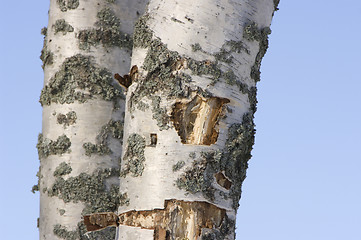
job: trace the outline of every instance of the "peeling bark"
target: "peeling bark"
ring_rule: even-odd
[[[207,232],[206,229],[210,230],[219,229],[225,220],[226,214],[226,210],[217,207],[207,202],[189,202],[178,200],[165,200],[164,209],[159,209],[140,211],[130,211],[120,214],[119,216],[113,213],[101,213],[84,216],[84,222],[88,231],[93,231],[102,229],[111,226],[115,226],[124,225],[128,226],[154,230],[154,240],[181,239],[200,239],[203,232]]]

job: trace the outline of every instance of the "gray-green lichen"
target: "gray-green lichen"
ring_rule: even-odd
[[[187,192],[193,194],[200,192],[208,199],[211,200],[214,198],[214,189],[211,187],[212,179],[209,179],[206,172],[207,165],[205,161],[204,160],[200,161],[194,161],[192,167],[186,169],[186,171],[176,180],[176,184],[179,189],[183,189]]]
[[[83,148],[85,149],[85,155],[90,156],[93,154],[103,155],[110,154],[111,152],[110,148],[108,146],[108,142],[109,136],[118,140],[122,143],[123,129],[123,122],[119,120],[118,121],[110,120],[108,123],[103,126],[99,134],[97,135],[96,140],[97,143],[95,144],[88,142],[83,144]]]
[[[54,55],[51,51],[47,49],[47,28],[45,27],[41,29],[41,34],[44,35],[43,48],[42,47],[40,58],[42,61],[43,62],[42,67],[44,69],[46,65],[50,65],[53,64],[54,59]]]
[[[97,13],[98,20],[95,24],[96,28],[90,29],[82,30],[76,35],[79,40],[79,48],[82,50],[89,50],[91,46],[96,46],[101,43],[105,47],[115,47],[126,48],[131,50],[133,44],[132,43],[131,36],[121,31],[121,24],[120,20],[110,8],[104,8]]]
[[[179,171],[179,170],[185,166],[185,162],[183,161],[179,161],[174,165],[172,167],[173,172]]]
[[[217,62],[213,62],[208,60],[204,61],[197,61],[193,59],[188,59],[188,68],[193,72],[191,73],[199,76],[202,75],[207,75],[211,76],[211,81],[212,79],[213,84],[219,80],[222,76],[222,71],[218,65]]]
[[[251,78],[257,82],[260,81],[260,68],[262,59],[264,56],[267,50],[268,46],[268,36],[271,32],[270,28],[269,27],[259,28],[257,24],[254,22],[249,22],[244,28],[243,34],[244,38],[248,40],[249,41],[258,41],[259,43],[259,51],[256,57],[255,62],[251,69]]]
[[[109,136],[110,137],[111,137],[118,140],[122,143],[123,133],[123,121],[119,120],[115,121],[116,120],[110,120],[108,123],[103,126],[100,132],[97,137],[97,140],[101,143],[105,143]]]
[[[139,18],[135,25],[133,37],[133,43],[134,48],[144,48],[148,47],[151,43],[152,41],[153,35],[147,24],[148,19],[149,21],[149,16],[148,14],[144,14],[143,16]]]
[[[157,122],[157,126],[158,126],[160,130],[165,130],[169,129],[169,124],[168,126],[169,121],[169,117],[167,113],[167,111],[165,107],[160,107],[161,97],[157,96],[153,96],[152,99],[152,111],[153,113],[152,118],[156,120]]]
[[[127,193],[122,193],[124,194],[120,194],[119,197],[120,201],[119,205],[122,206],[127,205],[125,206],[129,206],[130,202],[130,198],[129,200]]]
[[[41,173],[41,168],[39,165],[39,169],[36,175],[38,179],[38,183],[32,187],[32,188],[31,192],[34,193],[37,191],[40,191],[40,182],[42,177],[43,177]]]
[[[77,116],[75,111],[71,111],[66,114],[61,114],[61,113],[57,115],[57,123],[59,124],[63,124],[64,128],[65,127],[75,124],[77,119]]]
[[[146,145],[145,139],[141,136],[138,134],[132,134],[128,137],[127,144],[127,148],[122,161],[123,161],[123,167],[121,170],[121,176],[125,177],[127,174],[132,173],[132,176],[137,177],[142,175],[144,169],[144,165],[145,159],[144,152]]]
[[[55,34],[59,33],[57,32],[61,32],[64,34],[62,35],[66,35],[69,32],[73,32],[74,30],[74,29],[70,24],[65,21],[65,19],[59,19],[57,20],[56,21],[54,25],[53,23],[53,26]]]
[[[47,157],[50,155],[59,155],[70,152],[70,148],[71,144],[70,139],[65,135],[59,136],[56,141],[51,140],[43,137],[43,134],[39,134],[38,138],[38,142],[36,146],[38,150],[39,159],[42,159]]]
[[[194,43],[196,44],[192,44],[191,47],[193,52],[200,51],[202,51],[202,48],[200,44],[198,43]]]
[[[63,162],[57,167],[56,168],[53,174],[54,177],[59,177],[65,175],[70,174],[72,170],[71,166],[65,162]]]
[[[41,35],[45,36],[43,37],[47,36],[47,27],[43,27],[41,30]]]
[[[75,203],[80,202],[84,203],[85,207],[82,212],[82,215],[85,215],[100,212],[112,212],[116,211],[119,205],[127,203],[126,195],[119,193],[119,187],[115,185],[108,187],[106,185],[108,179],[120,176],[119,175],[119,170],[115,169],[99,169],[92,174],[82,173],[75,177],[71,177],[66,180],[60,176],[57,176],[55,182],[47,191],[48,197],[57,197],[66,203],[71,202]],[[54,225],[53,231],[56,236],[62,239],[69,240],[76,240],[91,239],[95,240],[104,239],[115,239],[115,228],[109,228],[95,232],[84,234],[87,232],[85,226],[81,220],[78,224],[75,230],[69,230],[65,227],[59,224]],[[60,214],[65,213],[65,209],[59,209]]]
[[[75,230],[68,230],[66,227],[59,224],[54,225],[53,231],[54,235],[55,235],[61,239],[68,240],[86,240],[84,239],[91,240],[114,240],[116,235],[116,228],[114,227],[109,227],[98,231],[90,232],[87,233],[86,227],[82,221],[77,224],[77,226]]]
[[[142,68],[148,72],[144,79],[139,79],[140,83],[132,93],[129,106],[131,111],[140,102],[142,98],[152,96],[153,100],[161,96],[157,96],[157,92],[161,92],[169,98],[185,98],[189,96],[190,90],[189,82],[193,79],[190,75],[178,71],[186,66],[190,69],[193,75],[209,75],[213,82],[219,81],[223,74],[217,62],[207,61],[197,61],[193,59],[180,56],[178,52],[169,50],[166,45],[162,43],[159,39],[153,38],[153,34],[147,25],[147,21],[149,20],[149,16],[145,14],[136,24],[134,36],[142,36],[134,39],[134,47],[147,48],[148,51],[143,64]],[[167,117],[165,109],[157,107],[159,101],[153,101],[153,118],[157,120],[158,126],[167,126]],[[201,47],[199,44],[194,46],[194,50]]]
[[[51,104],[52,103],[69,104],[77,101],[82,103],[97,96],[98,96],[107,101],[115,101],[124,98],[120,88],[116,85],[113,85],[113,78],[111,72],[105,68],[102,68],[95,64],[93,57],[77,54],[77,55],[67,58],[60,67],[60,70],[52,77],[47,85],[43,89],[39,100],[42,106]]]
[[[34,193],[38,191],[39,191],[39,185],[37,184],[38,185],[34,185],[31,190],[32,193]]]
[[[168,50],[165,45],[161,43],[158,39],[151,40],[153,34],[150,34],[149,38],[139,39],[137,41],[138,46],[148,48],[148,52],[143,65],[143,69],[147,70],[148,72],[144,79],[140,80],[141,82],[132,94],[130,100],[130,110],[132,111],[144,97],[151,98],[152,104],[153,118],[157,120],[157,123],[160,129],[167,129],[169,118],[166,113],[166,109],[160,107],[160,96],[157,95],[157,92],[162,92],[170,98],[177,97],[186,97],[188,93],[188,87],[183,84],[190,81],[190,76],[181,73],[177,74],[173,74],[177,64],[180,60],[179,54]],[[144,21],[142,18],[142,21],[138,21],[138,23]]]
[[[103,169],[95,171],[93,174],[82,173],[75,177],[68,177],[66,180],[60,176],[57,177],[53,185],[46,190],[49,197],[57,197],[67,203],[72,202],[76,203],[81,202],[85,204],[85,207],[82,212],[83,215],[99,212],[115,211],[119,205],[120,201],[119,186],[113,185],[107,189],[106,183],[107,179],[113,177],[119,177],[119,170],[115,169]]]
[[[232,185],[229,191],[222,194],[225,198],[231,198],[233,201],[233,206],[236,210],[240,204],[238,204],[241,194],[241,185],[246,176],[246,170],[248,167],[248,161],[251,157],[251,152],[254,142],[254,136],[255,132],[253,120],[253,113],[250,112],[245,114],[241,123],[231,125],[228,131],[228,138],[225,147],[221,150],[206,152],[202,152],[200,159],[194,160],[192,167],[187,168],[183,174],[175,181],[178,188],[183,189],[187,192],[193,194],[200,192],[207,199],[211,201],[214,199],[215,188],[211,185],[215,181],[214,174],[223,171],[225,172],[225,176],[232,181]]]
[[[140,101],[137,106],[137,110],[138,109],[144,112],[145,110],[149,109],[149,105],[145,103],[142,101]]]
[[[219,61],[227,63],[232,63],[234,59],[234,58],[231,53],[239,53],[242,51],[248,54],[250,54],[250,52],[247,47],[246,47],[242,41],[238,41],[230,40],[231,41],[226,41],[221,48],[220,51],[215,53],[211,54],[202,49],[201,45],[199,43],[193,44],[191,46],[193,52],[199,51],[206,54],[213,55],[217,61]]]
[[[57,0],[57,3],[59,7],[62,12],[66,12],[68,10],[76,9],[79,5],[79,0]]]
[[[59,213],[62,217],[64,215],[66,211],[63,209],[59,209]]]
[[[83,148],[85,149],[85,155],[87,156],[91,156],[93,154],[97,154],[101,156],[102,155],[110,154],[111,152],[110,148],[107,146],[99,144],[93,144],[89,142],[83,144]]]

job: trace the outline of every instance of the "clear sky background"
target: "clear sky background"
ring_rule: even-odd
[[[275,15],[271,28],[270,47],[262,63],[262,79],[258,86],[258,109],[256,116],[257,134],[252,158],[249,163],[248,176],[244,183],[237,224],[237,240],[361,240],[361,72],[361,0],[302,0],[282,0]],[[38,101],[43,82],[43,74],[39,57],[43,42],[40,29],[47,25],[48,0],[36,1],[23,0],[11,1],[1,0],[0,29],[0,157],[1,161],[0,174],[0,240],[38,239],[36,220],[39,214],[39,193],[33,194],[29,191],[37,181],[36,174],[39,164],[36,148],[37,137],[41,130],[41,107]]]

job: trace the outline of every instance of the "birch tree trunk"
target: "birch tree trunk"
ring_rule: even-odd
[[[126,95],[125,123],[123,152],[121,171],[120,193],[124,198],[118,209],[119,218],[118,239],[234,239],[236,213],[241,193],[241,185],[246,176],[247,162],[250,158],[255,132],[253,118],[256,108],[256,84],[260,77],[260,64],[268,46],[269,28],[273,14],[277,7],[278,1],[266,0],[182,0],[151,0],[145,15],[136,23],[132,64],[138,66],[139,71]]]
[[[41,56],[44,70],[44,87],[41,93],[40,102],[43,107],[43,125],[37,146],[40,160],[39,181],[32,191],[40,190],[40,218],[38,223],[41,239],[115,239],[115,228],[90,234],[85,238],[85,228],[81,221],[84,214],[105,211],[115,211],[124,199],[119,193],[119,163],[121,155],[121,145],[123,133],[124,95],[118,84],[113,84],[113,73],[129,73],[132,43],[131,36],[135,21],[145,8],[146,0],[104,0],[90,1],[68,0],[50,0],[50,7],[48,28],[43,28],[44,46]]]

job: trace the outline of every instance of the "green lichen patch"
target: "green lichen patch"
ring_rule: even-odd
[[[83,148],[85,149],[85,155],[90,156],[93,154],[103,155],[110,154],[111,152],[110,148],[108,147],[108,143],[109,137],[115,138],[115,139],[119,140],[122,145],[123,129],[123,121],[117,120],[119,121],[110,120],[109,122],[102,127],[100,132],[97,136],[96,138],[97,144],[95,144],[88,142],[83,144]]]
[[[194,43],[196,44],[192,44],[191,47],[193,52],[199,51],[203,51],[201,45],[198,43]]]
[[[202,152],[200,158],[194,161],[192,167],[187,168],[181,176],[175,181],[178,188],[183,189],[187,192],[193,194],[201,192],[205,198],[211,201],[214,199],[214,194],[215,190],[212,184],[215,180],[214,175],[219,172],[225,172],[225,176],[233,182],[228,192],[223,192],[222,195],[226,198],[231,198],[233,201],[233,207],[237,210],[239,201],[241,194],[241,186],[246,176],[246,170],[248,167],[248,161],[251,157],[251,152],[254,142],[254,136],[255,132],[253,120],[253,113],[244,114],[242,122],[231,125],[228,131],[228,138],[225,146],[222,150],[206,152]]]
[[[75,124],[77,119],[77,116],[75,111],[71,111],[66,114],[58,114],[57,117],[57,123],[59,124],[63,124],[65,128],[66,127]]]
[[[210,75],[213,82],[214,83],[219,80],[222,76],[222,71],[218,65],[217,62],[213,62],[208,60],[202,61],[197,61],[193,59],[188,59],[188,68],[193,72],[191,73],[199,76],[202,75]]]
[[[244,38],[250,41],[258,41],[259,43],[259,51],[256,57],[255,62],[251,69],[251,75],[250,73],[251,78],[257,82],[260,81],[260,70],[261,62],[268,48],[268,36],[271,32],[270,27],[258,28],[258,26],[255,22],[251,22],[246,25],[244,29],[243,34]]]
[[[58,177],[65,175],[70,174],[72,170],[71,166],[65,162],[62,162],[57,168],[56,166],[55,172],[54,170],[53,176]]]
[[[195,159],[196,157],[196,153],[195,152],[191,152],[190,154],[189,152],[189,156],[191,159]]]
[[[130,198],[129,200],[127,193],[122,193],[124,194],[120,194],[119,197],[120,201],[119,205],[122,206],[127,205],[125,206],[129,206],[130,202]]]
[[[56,21],[54,25],[53,23],[53,26],[55,34],[59,33],[57,32],[61,32],[64,34],[62,35],[66,35],[69,32],[73,32],[74,30],[74,29],[69,23],[64,20],[66,19],[59,19],[57,20]]]
[[[62,154],[70,152],[70,148],[71,144],[70,139],[65,135],[59,136],[56,141],[51,140],[46,138],[44,138],[42,134],[39,134],[38,138],[38,142],[36,146],[38,150],[39,159],[42,159],[47,157],[50,155],[62,155]]]
[[[241,196],[241,186],[243,182],[246,177],[246,171],[248,167],[248,160],[252,157],[251,153],[254,143],[255,128],[253,121],[253,113],[250,112],[244,115],[243,118],[242,123],[234,124],[229,128],[228,133],[228,137],[225,148],[222,153],[222,159],[221,170],[224,170],[227,177],[232,180],[233,184],[230,190],[230,195],[233,200],[233,205],[236,210],[239,205],[239,200]]]
[[[159,39],[153,37],[153,33],[147,25],[150,16],[146,15],[137,22],[136,31],[145,36],[134,41],[135,47],[147,48],[147,53],[142,68],[147,71],[146,76],[138,79],[139,83],[131,94],[129,102],[129,110],[132,112],[145,96],[152,99],[152,105],[153,119],[157,120],[157,124],[161,130],[169,128],[169,117],[167,114],[167,109],[160,107],[160,102],[161,96],[167,96],[167,99],[184,98],[188,97],[191,90],[189,84],[193,80],[191,76],[181,71],[182,69],[187,68],[191,70],[192,75],[205,76],[211,80],[213,85],[222,78],[227,84],[234,85],[241,82],[230,68],[225,71],[221,69],[221,60],[228,62],[225,58],[231,58],[233,52],[239,53],[241,51],[249,52],[241,41],[229,41],[221,48],[225,51],[218,53],[219,60],[213,61],[207,60],[203,61],[199,61],[182,56],[178,52],[169,50],[166,45],[162,43]],[[195,51],[203,51],[200,44],[194,44],[191,48]],[[202,96],[208,92],[200,90]],[[223,57],[219,55],[223,54]]]
[[[133,36],[133,40],[134,48],[145,48],[149,46],[152,42],[153,34],[151,30],[149,28],[147,24],[147,22],[150,18],[148,14],[144,14],[143,16],[138,19],[138,20],[135,24],[134,32]]]
[[[122,160],[124,164],[122,169],[121,172],[121,176],[125,177],[127,174],[132,173],[132,176],[137,177],[142,175],[144,169],[144,165],[145,159],[144,152],[146,145],[145,139],[141,136],[138,134],[131,134],[128,139],[127,142],[127,149]]]
[[[41,52],[40,58],[42,61],[43,62],[42,67],[44,69],[46,65],[50,65],[53,64],[54,58],[54,54],[49,50],[47,50],[47,48],[44,44],[44,47]]]
[[[239,53],[242,51],[248,54],[250,54],[249,50],[246,48],[242,41],[238,41],[230,40],[231,41],[227,41],[221,48],[220,51],[213,54],[217,61],[219,61],[227,63],[232,63],[234,60],[232,53]]]
[[[66,180],[61,177],[57,177],[54,183],[47,191],[49,197],[57,197],[66,203],[71,202],[77,203],[82,201],[85,205],[82,214],[89,214],[99,212],[115,211],[120,204],[119,186],[113,185],[109,188],[106,187],[106,180],[111,177],[119,177],[119,170],[115,169],[103,169],[97,171],[92,174],[82,173],[75,177],[70,177]]]
[[[214,189],[211,185],[212,181],[209,177],[206,170],[207,166],[206,162],[203,160],[201,161],[195,161],[192,166],[192,167],[186,169],[186,171],[176,180],[176,184],[179,189],[182,189],[189,193],[194,194],[198,193],[199,192],[203,194],[207,199],[212,200],[214,197]]]
[[[223,78],[224,77],[226,83],[230,85],[235,85],[237,82],[237,78],[233,71],[231,70],[228,71],[223,74]]]
[[[261,38],[261,33],[258,27],[257,23],[253,22],[250,22],[244,27],[243,32],[243,37],[249,41],[259,41]]]
[[[158,96],[157,92],[161,92],[169,98],[182,97],[186,97],[188,93],[186,83],[192,79],[184,73],[178,73],[174,74],[175,69],[180,65],[182,61],[177,52],[169,51],[164,44],[163,44],[157,39],[152,41],[150,46],[149,46],[147,55],[144,61],[143,68],[148,71],[147,75],[142,79],[135,90],[130,97],[130,110],[132,111],[137,104],[145,97],[151,97],[152,103],[153,118],[157,120],[159,126],[163,129],[167,129],[167,120],[166,111],[164,108],[160,108],[160,96]]]
[[[157,96],[153,96],[152,99],[152,111],[153,113],[152,118],[156,120],[157,122],[157,126],[158,126],[160,130],[165,130],[169,129],[169,125],[168,124],[170,119],[167,113],[167,111],[165,107],[160,107],[161,97]]]
[[[96,46],[101,43],[105,47],[114,47],[127,48],[131,50],[133,44],[130,35],[124,33],[120,30],[121,24],[120,20],[110,8],[104,8],[97,13],[98,20],[95,24],[96,28],[90,29],[82,30],[76,35],[79,40],[79,48],[83,50],[89,50],[91,46]]]
[[[145,103],[142,101],[140,101],[137,106],[137,109],[143,111],[143,112],[147,110],[148,108],[149,110],[149,105]]]
[[[47,36],[47,27],[43,27],[41,30],[41,35]]]
[[[77,224],[77,225],[75,230],[69,230],[64,226],[60,224],[58,224],[54,225],[53,231],[54,235],[60,238],[60,239],[69,240],[86,240],[84,239],[91,240],[111,240],[115,239],[116,235],[116,228],[114,227],[109,227],[98,231],[90,232],[87,233],[86,227],[82,221]]]
[[[183,161],[179,161],[174,165],[172,167],[173,172],[179,171],[179,170],[185,166],[185,162]]]
[[[113,80],[111,72],[105,68],[102,68],[93,63],[94,61],[93,57],[77,54],[77,55],[67,58],[60,67],[60,70],[51,78],[49,83],[42,90],[40,98],[40,102],[42,106],[51,104],[52,103],[69,104],[77,101],[82,103],[97,96],[98,96],[107,101],[116,101],[124,97],[119,86],[113,85]]]
[[[66,211],[63,209],[59,209],[59,213],[62,217],[64,215]]]
[[[38,183],[32,187],[31,192],[35,194],[36,191],[40,191],[40,182],[42,177],[43,177],[41,173],[41,168],[39,165],[39,169],[36,175],[38,179]]]
[[[50,65],[53,64],[54,59],[54,55],[51,51],[47,49],[47,28],[45,27],[41,29],[41,34],[44,35],[43,48],[42,47],[40,58],[43,63],[42,66],[43,70],[44,69],[46,65]]]
[[[32,193],[34,193],[38,191],[39,191],[39,185],[34,185],[31,190]]]
[[[87,156],[91,156],[92,154],[105,155],[110,154],[111,152],[110,148],[108,146],[100,144],[93,144],[89,142],[83,144],[83,148],[85,149],[85,155]]]
[[[97,137],[97,140],[99,143],[106,144],[107,139],[110,137],[114,138],[118,140],[122,143],[123,133],[123,121],[119,120],[118,121],[112,120],[111,119],[108,123],[103,126],[100,132]]]
[[[59,7],[62,12],[66,12],[68,10],[76,9],[79,5],[79,0],[57,0],[57,3]]]

